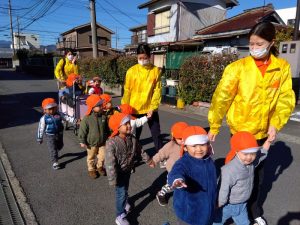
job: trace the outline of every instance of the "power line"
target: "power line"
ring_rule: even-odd
[[[128,29],[129,29],[129,27],[120,21],[116,18],[110,13],[100,4],[98,2],[98,4],[102,10],[103,10],[111,17],[117,22]]]

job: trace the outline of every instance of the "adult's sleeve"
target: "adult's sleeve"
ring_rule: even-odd
[[[55,69],[55,75],[56,79],[61,80],[61,81],[64,80],[64,74],[63,69],[64,59],[61,59],[58,63]]]
[[[292,88],[292,82],[290,65],[287,63],[288,64],[284,66],[283,73],[282,86],[281,84],[280,92],[275,109],[275,111],[272,116],[270,120],[270,125],[274,126],[278,131],[286,124],[290,116],[294,109],[295,105],[295,94]]]
[[[126,74],[124,87],[124,91],[123,96],[121,100],[121,104],[130,104],[131,88],[130,89],[131,85],[130,82],[132,74],[132,70],[130,69],[129,69]]]
[[[226,113],[230,107],[236,95],[238,87],[239,79],[238,65],[233,64],[229,64],[225,69],[221,79],[213,95],[208,115],[208,119],[210,126],[210,132],[213,134],[218,134],[219,130],[220,126],[221,128],[222,121]]]
[[[151,106],[150,106],[152,110],[154,110],[158,109],[159,105],[161,101],[161,90],[162,86],[161,79],[161,73],[160,69],[157,68],[157,72],[158,74],[155,86],[154,85],[154,90],[153,95],[151,101]]]

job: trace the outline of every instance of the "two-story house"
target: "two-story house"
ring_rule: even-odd
[[[67,48],[74,49],[79,57],[92,57],[92,38],[91,27],[90,22],[73,28],[69,30],[62,33],[60,39],[56,45],[57,51],[62,51]],[[97,23],[97,36],[98,52],[98,56],[113,55],[116,53],[111,49],[111,35],[115,33],[108,28],[104,26]]]
[[[174,43],[185,41],[191,39],[197,30],[198,30],[223,20],[226,18],[226,9],[238,5],[238,0],[213,0],[209,1],[203,0],[183,0],[179,1],[175,0],[151,0],[138,6],[139,9],[148,8],[147,23],[147,29],[148,43],[155,47],[154,56],[154,64],[160,67],[165,66],[166,58],[165,53],[169,47],[165,46],[172,44],[174,47]]]
[[[143,24],[143,25],[136,26],[129,29],[132,33],[131,40],[131,44],[125,46],[125,54],[127,55],[131,55],[136,54],[136,51],[138,44],[145,43],[147,43],[147,24]]]

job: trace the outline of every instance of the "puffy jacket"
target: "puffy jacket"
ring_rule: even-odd
[[[271,55],[271,63],[268,67],[264,77],[261,73],[255,63],[254,59],[250,56],[244,58],[236,61],[227,66],[213,96],[211,105],[208,116],[211,134],[218,134],[223,118],[227,112],[227,122],[230,128],[232,135],[238,131],[247,131],[255,135],[256,139],[261,139],[267,136],[268,128],[271,125],[280,130],[288,120],[291,113],[295,106],[295,95],[292,89],[292,83],[290,66],[288,62],[284,60]]]
[[[78,65],[71,62],[66,58],[64,58],[59,61],[55,69],[55,77],[59,80],[65,81],[66,80],[68,75],[74,73],[74,74],[78,74]]]
[[[159,68],[155,66],[151,65],[147,66],[143,66],[136,64],[129,69],[126,74],[124,89],[124,94],[121,103],[124,104],[128,104],[134,108],[138,114],[142,114],[146,113],[151,110],[157,110],[159,106],[161,99],[161,72]]]
[[[84,117],[80,123],[79,132],[78,136],[80,143],[86,144],[87,146],[92,147],[97,147],[105,145],[105,143],[109,135],[109,129],[107,123],[107,117],[104,115],[99,115],[93,112],[89,115],[84,116]]]

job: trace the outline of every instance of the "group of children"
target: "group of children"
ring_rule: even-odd
[[[231,139],[231,147],[221,171],[220,187],[217,191],[217,181],[216,170],[212,156],[214,152],[206,131],[200,126],[191,126],[184,122],[176,122],[171,129],[171,140],[155,155],[151,158],[145,153],[135,136],[136,127],[143,126],[152,116],[148,115],[138,119],[133,117],[134,110],[130,105],[124,104],[113,108],[110,95],[100,93],[96,87],[86,101],[87,107],[86,115],[81,121],[78,135],[80,146],[87,149],[87,165],[88,173],[91,178],[96,178],[100,175],[107,176],[110,185],[115,186],[116,216],[115,224],[122,225],[130,224],[126,218],[131,206],[128,201],[128,189],[131,174],[134,168],[136,158],[140,156],[150,167],[154,167],[160,162],[166,159],[166,168],[168,172],[167,182],[157,194],[158,203],[163,206],[167,204],[167,194],[174,191],[174,210],[180,224],[187,224],[196,225],[223,224],[231,217],[237,225],[250,225],[247,212],[247,201],[250,197],[253,185],[254,169],[266,156],[271,142],[267,139],[262,147],[258,146],[255,138],[251,133],[242,131],[234,134]],[[47,143],[54,169],[61,169],[58,160],[58,152],[63,146],[63,119],[75,124],[79,121],[58,112],[55,100],[51,98],[45,98],[42,103],[44,114],[40,120],[38,131],[37,141],[41,144],[45,133]]]

